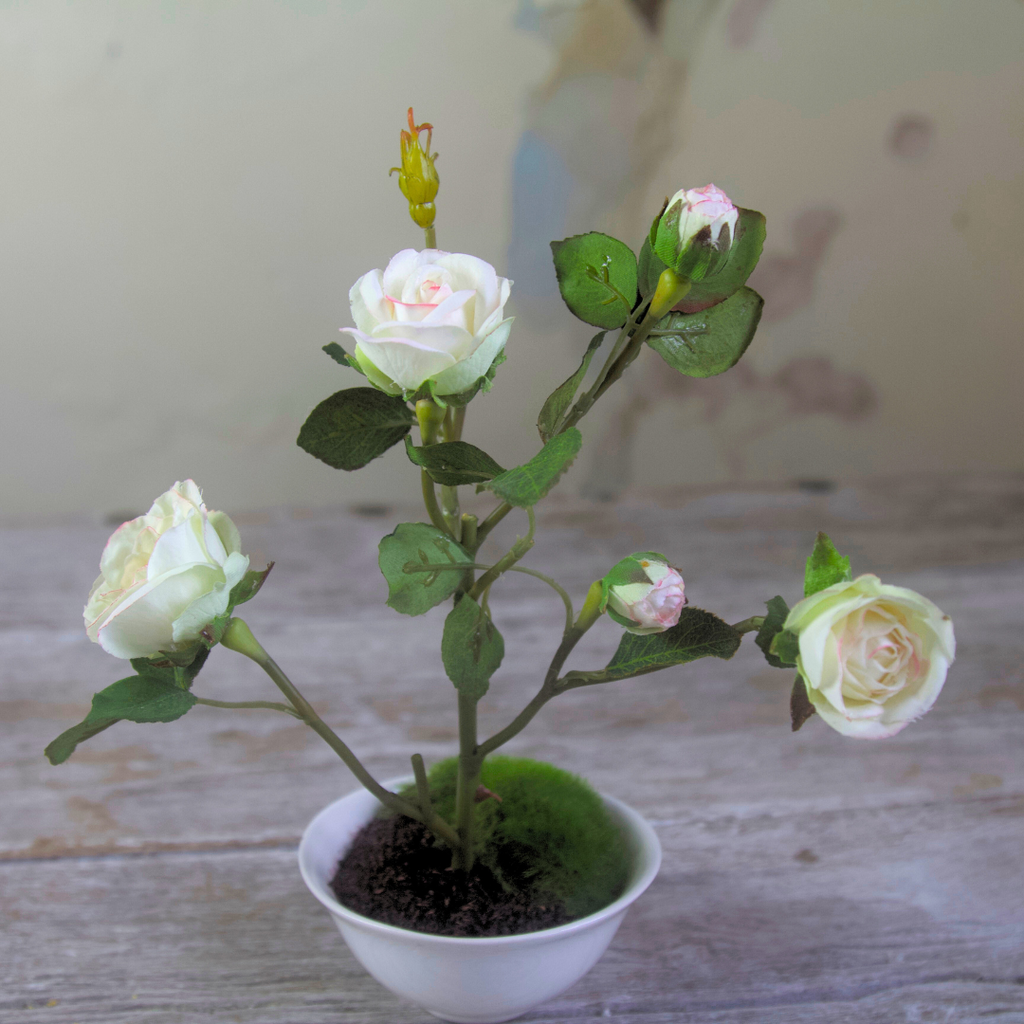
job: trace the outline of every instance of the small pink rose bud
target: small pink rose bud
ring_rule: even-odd
[[[725,193],[712,184],[702,188],[677,191],[668,201],[665,210],[655,225],[651,240],[655,252],[666,265],[685,277],[699,279],[711,268],[715,254],[727,251],[736,237],[739,211]]]
[[[618,563],[605,578],[607,589],[607,611],[610,617],[631,632],[638,634],[661,632],[677,624],[683,607],[687,603],[684,591],[684,582],[678,570],[668,565],[665,556],[651,552],[642,552],[629,557]]]

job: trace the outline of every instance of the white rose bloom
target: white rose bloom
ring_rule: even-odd
[[[374,270],[362,276],[350,290],[351,311],[357,327],[341,329],[356,340],[354,356],[372,384],[391,394],[417,390],[425,381],[434,380],[434,392],[439,395],[457,394],[468,389],[485,375],[506,344],[513,318],[504,318],[503,308],[509,297],[511,282],[498,276],[490,264],[473,256],[430,249],[419,252],[409,248],[394,255],[385,270]]]
[[[241,554],[239,532],[225,513],[207,511],[196,483],[186,479],[159,497],[147,514],[125,523],[109,538],[100,562],[101,573],[92,588],[84,613],[88,636],[105,650],[118,658],[148,657],[192,643],[212,620],[227,611],[231,589],[242,580],[249,566],[249,558]]]
[[[853,581],[838,583],[800,601],[790,612],[784,626],[799,636],[798,670],[806,683],[808,699],[825,722],[844,735],[862,738],[890,737],[930,709],[942,687],[956,652],[952,621],[929,600],[909,589],[883,584],[875,575],[863,575]]]

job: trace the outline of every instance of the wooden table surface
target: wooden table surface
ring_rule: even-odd
[[[778,592],[792,602],[800,596],[802,564],[817,528],[826,529],[858,570],[922,591],[954,617],[959,656],[935,710],[892,740],[846,740],[814,719],[796,736],[788,728],[789,673],[770,669],[748,635],[734,660],[706,660],[635,680],[563,694],[507,750],[561,764],[635,806],[655,824],[666,854],[660,876],[628,916],[606,956],[580,983],[523,1019],[535,1022],[606,1020],[648,1024],[892,1024],[896,1022],[1024,1022],[1024,570],[1024,477],[877,480],[824,493],[780,488],[666,493],[650,504],[595,505],[555,498],[540,519],[539,542],[525,563],[558,575],[577,597],[618,558],[637,549],[664,550],[683,570],[691,601],[736,622]],[[296,840],[315,811],[356,785],[331,750],[303,726],[275,713],[198,707],[172,725],[117,724],[55,769],[42,756],[43,745],[85,713],[92,693],[119,677],[122,665],[85,640],[79,615],[109,527],[85,525],[0,531],[1,656],[0,1018],[6,1024],[313,1024],[425,1022],[426,1014],[392,996],[364,973],[297,875]],[[441,614],[408,619],[388,610],[375,561],[376,541],[413,510],[361,509],[316,513],[283,510],[237,518],[254,565],[273,557],[278,567],[244,614],[267,648],[380,779],[406,773],[414,751],[433,761],[455,751],[454,693],[437,656]],[[519,575],[494,595],[493,608],[509,652],[482,706],[482,730],[499,728],[532,694],[559,634],[562,605],[541,583]],[[274,698],[276,692],[251,662],[217,649],[196,685],[202,695],[224,700]],[[570,664],[596,668],[615,649],[618,627],[601,622]]]

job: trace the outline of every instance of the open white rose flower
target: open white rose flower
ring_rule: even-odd
[[[420,251],[405,249],[394,256],[385,270],[374,270],[362,276],[350,290],[351,312],[357,328],[342,328],[356,340],[354,357],[371,383],[390,394],[414,391],[429,380],[434,394],[443,396],[466,391],[485,375],[504,348],[513,321],[503,311],[510,294],[511,281],[498,276],[493,266],[474,256],[431,249]]]
[[[231,590],[241,581],[249,567],[249,558],[241,554],[239,532],[226,513],[207,510],[197,485],[190,479],[179,483],[156,499],[148,513],[123,524],[109,539],[100,561],[101,572],[92,589],[83,614],[88,635],[106,651],[118,658],[150,657],[194,642],[213,619],[227,611]]]
[[[800,601],[791,610],[783,627],[797,634],[799,642],[797,667],[806,684],[808,699],[825,722],[841,733],[857,738],[881,738],[893,735],[931,708],[942,688],[955,654],[955,639],[951,619],[926,598],[909,589],[883,584],[876,576],[868,574],[826,588]]]

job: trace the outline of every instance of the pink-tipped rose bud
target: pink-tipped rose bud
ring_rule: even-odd
[[[660,632],[676,625],[686,601],[683,580],[679,572],[668,564],[665,556],[652,552],[641,552],[619,561],[604,579],[606,590],[606,609],[610,617],[632,633],[645,634]]]
[[[715,261],[714,253],[725,253],[736,238],[739,211],[726,194],[712,183],[702,188],[677,191],[668,201],[664,211],[652,231],[651,243],[657,255],[668,267],[685,276],[698,279],[711,269]]]

